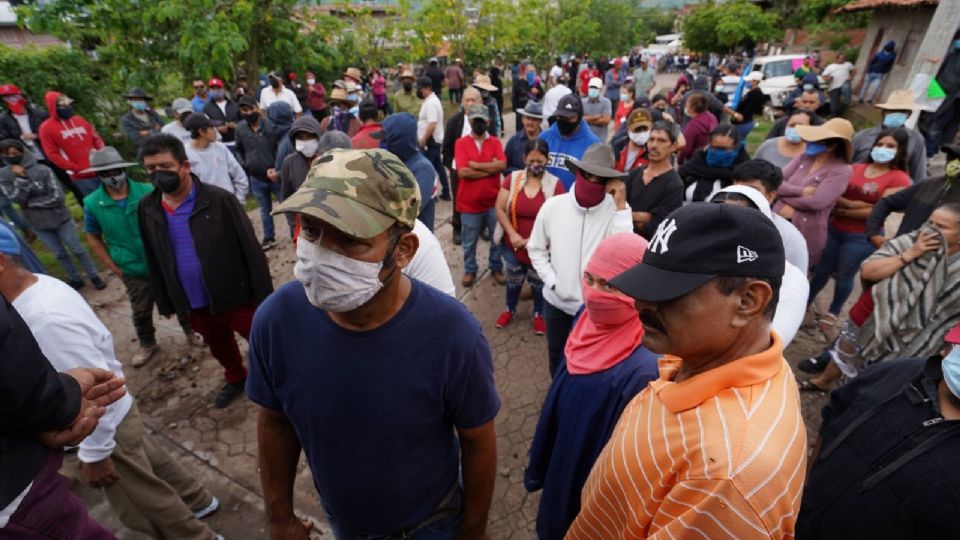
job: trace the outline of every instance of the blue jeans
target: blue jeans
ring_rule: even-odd
[[[13,206],[12,202],[2,193],[0,193],[0,218],[5,215],[22,233],[26,234],[30,229],[29,225],[25,221],[21,215]]]
[[[436,206],[436,199],[431,197],[422,203],[418,217],[419,220],[424,223],[432,233],[434,229]]]
[[[741,141],[745,141],[747,137],[752,130],[755,126],[755,121],[751,121],[746,123],[737,124],[734,126],[739,134]]]
[[[880,73],[867,73],[861,85],[859,97],[860,102],[872,102],[880,88],[884,74]]]
[[[271,193],[276,198],[278,202],[281,201],[281,187],[279,182],[271,182],[259,179],[251,176],[250,181],[252,193],[259,206],[264,234],[263,240],[275,240],[275,228],[273,218],[271,215],[272,205]],[[291,226],[291,235],[293,230]]]
[[[462,487],[453,498],[450,505],[457,510],[457,513],[444,518],[406,537],[409,540],[452,540],[457,534],[462,518]],[[377,540],[383,538],[400,538],[398,531],[390,535],[385,534],[375,535],[365,534],[352,529],[348,526],[339,522],[325,510],[328,524],[332,531],[335,540]]]
[[[73,180],[73,183],[85,197],[96,190],[99,186],[100,182],[98,178],[93,178],[91,179]]]
[[[542,315],[544,301],[542,292],[543,284],[532,265],[521,263],[514,252],[510,249],[504,246],[501,251],[503,257],[506,281],[506,309],[515,314],[523,284],[525,279],[529,280],[532,291],[535,315]],[[504,242],[508,241],[505,237]]]
[[[99,277],[97,270],[90,256],[83,247],[78,237],[76,225],[72,219],[69,219],[54,229],[36,229],[35,232],[44,245],[52,252],[66,272],[71,282],[82,282],[82,277],[77,271],[66,250],[68,250],[79,260],[90,279]]]
[[[464,258],[464,273],[478,273],[478,266],[476,260],[476,246],[481,234],[481,229],[486,228],[491,239],[488,261],[488,267],[491,272],[500,271],[502,267],[500,256],[500,246],[492,241],[493,236],[496,225],[496,219],[495,210],[491,208],[487,211],[482,213],[461,213],[461,224],[462,243]]]
[[[811,282],[808,303],[812,302],[824,287],[831,276],[835,274],[835,289],[833,299],[829,307],[829,313],[838,315],[854,287],[854,280],[862,262],[874,252],[875,248],[867,239],[865,233],[847,233],[839,231],[831,224],[828,228],[827,244],[820,260],[816,266]]]

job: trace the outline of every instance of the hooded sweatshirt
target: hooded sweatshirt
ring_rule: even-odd
[[[284,158],[279,171],[281,179],[281,195],[284,200],[297,191],[305,179],[313,160],[316,156],[305,157],[301,153],[294,150]],[[297,119],[289,131],[287,141],[295,149],[294,137],[297,133],[302,132],[312,133],[319,140],[321,133],[320,124],[312,116],[306,115]]]
[[[102,149],[105,144],[103,140],[92,125],[82,117],[75,115],[65,121],[58,116],[56,105],[61,93],[53,91],[48,91],[45,96],[45,100],[49,116],[40,127],[39,137],[43,151],[49,161],[67,172],[72,180],[82,180],[96,178],[96,172],[78,172],[89,168],[89,154],[92,149]]]
[[[583,303],[581,282],[584,270],[601,240],[619,232],[632,232],[633,226],[630,206],[618,211],[611,195],[606,194],[602,202],[596,206],[588,209],[578,203],[572,191],[547,199],[537,216],[526,248],[534,268],[544,284],[543,291],[544,298],[553,306],[570,315],[575,315]]]
[[[19,141],[12,143],[19,148],[23,154],[21,165],[25,171],[26,177],[15,176],[11,166],[0,167],[0,188],[10,200],[20,205],[25,219],[30,226],[37,230],[48,230],[55,229],[72,217],[65,204],[64,194],[56,177],[50,168],[37,162],[33,153],[26,150],[24,145]]]
[[[399,113],[387,117],[382,124],[383,132],[382,147],[388,151],[398,156],[416,177],[420,189],[421,199],[421,211],[432,198],[436,177],[436,171],[427,159],[418,149],[417,132],[417,120],[409,113]]]
[[[284,158],[294,151],[294,146],[288,138],[289,132],[294,121],[294,114],[292,108],[286,102],[275,102],[267,108],[267,117],[272,127],[275,138],[278,143],[274,165],[275,170],[279,170],[283,162]]]
[[[885,44],[883,49],[877,52],[870,62],[867,71],[869,73],[875,73],[884,74],[890,71],[896,58],[895,45],[895,41],[891,40]]]
[[[548,143],[549,153],[547,167],[548,171],[559,178],[567,192],[570,192],[575,178],[574,174],[566,167],[566,160],[571,159],[581,159],[589,146],[595,143],[601,142],[595,134],[590,130],[588,125],[581,120],[578,128],[570,137],[564,137],[559,131],[556,123],[548,129],[540,134],[540,138]]]

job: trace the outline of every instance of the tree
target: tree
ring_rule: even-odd
[[[677,18],[676,12],[653,9],[644,9],[639,14],[636,22],[633,26],[633,41],[637,44],[644,44],[652,42],[656,36],[673,33]]]
[[[776,13],[764,12],[761,8],[746,0],[735,0],[721,4],[715,4],[712,0],[695,8],[683,20],[684,45],[691,50],[702,52],[727,52],[739,46],[751,47],[757,43],[777,39],[783,34],[779,28],[780,18]]]

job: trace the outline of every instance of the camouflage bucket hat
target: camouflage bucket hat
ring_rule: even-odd
[[[380,149],[358,150],[334,149],[316,158],[302,186],[291,196],[277,206],[273,214],[299,212],[322,220],[348,235],[359,238],[372,238],[397,223],[413,229],[420,206],[421,196],[416,178],[398,157],[388,151]]]

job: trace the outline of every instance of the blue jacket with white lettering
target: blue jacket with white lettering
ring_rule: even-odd
[[[556,123],[541,134],[540,138],[548,144],[549,152],[547,170],[559,178],[568,192],[570,191],[576,176],[566,167],[566,160],[570,158],[581,159],[590,145],[601,142],[598,137],[591,132],[587,124],[582,119],[580,125],[575,132],[568,137],[561,136]]]

